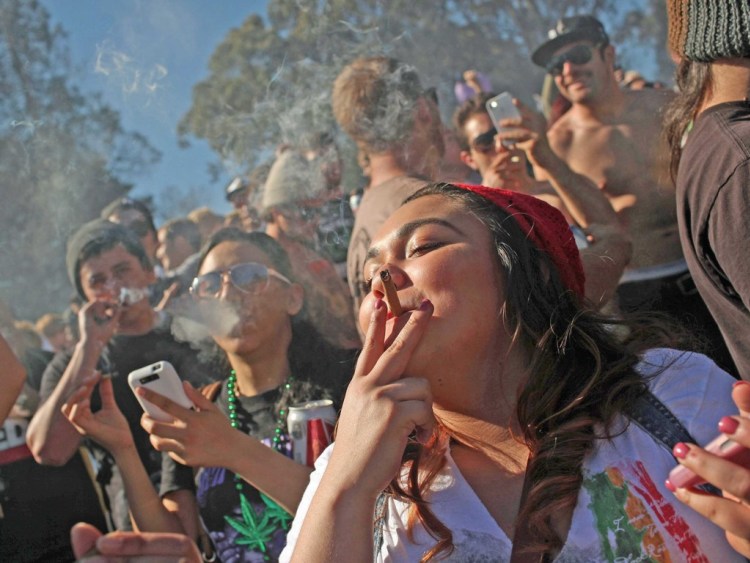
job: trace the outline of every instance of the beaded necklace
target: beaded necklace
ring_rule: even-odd
[[[256,548],[264,554],[264,559],[269,560],[267,545],[270,540],[273,530],[280,527],[287,531],[290,526],[292,517],[274,501],[260,492],[261,499],[265,505],[265,517],[260,521],[256,521],[256,513],[243,491],[245,482],[239,475],[233,474],[234,485],[240,498],[241,511],[243,515],[243,520],[237,520],[225,515],[225,520],[240,533],[240,543],[246,546]],[[283,454],[288,442],[284,434],[284,429],[286,425],[287,404],[294,379],[290,376],[282,386],[281,395],[276,405],[276,421],[272,443],[273,449]],[[227,403],[231,428],[239,429],[239,423],[237,409],[237,397],[236,372],[233,368],[227,381]]]
[[[287,412],[286,405],[287,399],[294,381],[293,377],[289,376],[283,386],[282,392],[277,404],[279,407],[277,413],[273,439],[272,440],[274,449],[282,454],[285,445],[282,439],[283,431],[286,425],[286,418]],[[230,425],[235,429],[239,428],[237,409],[237,399],[236,372],[233,368],[227,381],[227,398],[230,422]]]

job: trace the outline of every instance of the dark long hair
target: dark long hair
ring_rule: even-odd
[[[676,83],[680,91],[679,95],[670,103],[666,110],[664,120],[664,133],[670,148],[670,176],[675,183],[682,153],[683,140],[688,131],[689,126],[696,116],[699,108],[710,93],[712,86],[711,64],[691,61],[683,59],[678,66],[676,72]]]
[[[582,463],[585,455],[593,448],[595,440],[608,438],[615,418],[630,403],[645,391],[646,383],[635,369],[641,347],[635,342],[623,343],[611,331],[613,321],[582,305],[579,298],[563,284],[552,261],[531,242],[507,212],[479,195],[448,184],[432,184],[418,191],[407,202],[430,195],[439,195],[458,202],[481,221],[491,233],[498,267],[506,277],[505,302],[501,310],[501,321],[511,331],[513,346],[522,346],[532,354],[527,381],[518,391],[516,414],[522,433],[519,437],[533,453],[526,474],[531,483],[526,500],[519,514],[519,521],[526,521],[534,541],[531,550],[541,552],[559,549],[564,544],[552,525],[553,515],[575,505],[582,480]],[[423,556],[425,560],[452,549],[452,534],[433,514],[422,496],[444,463],[444,453],[447,446],[446,432],[441,427],[426,446],[410,442],[402,461],[410,468],[405,489],[396,478],[391,484],[391,491],[412,501],[409,521],[411,526],[419,519],[438,543]]]

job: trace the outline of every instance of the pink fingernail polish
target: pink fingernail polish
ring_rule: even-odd
[[[671,482],[668,478],[665,482],[665,484],[666,488],[672,492],[675,492],[677,489]]]
[[[734,434],[738,427],[739,423],[736,419],[728,416],[724,416],[720,421],[718,425],[719,430],[725,434],[729,435]]]
[[[738,381],[737,381],[733,384],[733,388],[736,388],[740,386],[746,385],[750,385],[750,381],[740,380]]]
[[[382,309],[384,306],[384,302],[382,298],[378,298],[376,301],[375,305],[375,309],[378,310]]]
[[[423,299],[421,303],[420,304],[419,309],[423,311],[429,310],[431,306],[432,305],[430,300],[428,299]]]
[[[673,449],[673,455],[679,459],[685,459],[689,451],[688,446],[684,443],[680,442],[675,445]]]

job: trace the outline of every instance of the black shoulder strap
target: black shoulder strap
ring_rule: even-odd
[[[673,455],[672,450],[677,443],[682,442],[697,443],[690,433],[666,406],[650,391],[646,390],[636,401],[626,407],[625,414],[636,424]],[[717,495],[721,495],[720,489],[707,483],[698,487],[702,490]]]

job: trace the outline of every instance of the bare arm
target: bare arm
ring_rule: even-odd
[[[0,388],[2,388],[2,393],[0,393],[0,423],[6,419],[23,387],[26,377],[26,373],[24,367],[15,355],[4,337],[0,333],[0,377]]]
[[[177,517],[164,507],[149,477],[137,451],[127,420],[117,406],[110,379],[103,379],[99,385],[103,408],[93,414],[90,407],[90,395],[97,380],[92,381],[81,386],[71,394],[67,402],[62,406],[61,411],[76,432],[90,437],[102,445],[112,454],[121,474],[133,521],[137,529],[152,532],[167,532],[182,533],[183,530]]]
[[[520,120],[505,120],[505,125],[515,127],[513,131],[498,135],[498,143],[505,139],[514,140],[519,148],[523,149],[534,167],[538,179],[547,180],[561,199],[571,216],[587,233],[590,245],[580,252],[586,277],[585,297],[599,308],[607,303],[614,294],[620,278],[632,255],[632,242],[630,236],[620,222],[614,209],[607,198],[591,179],[575,172],[552,150],[546,134],[543,118],[518,103],[522,116]]]
[[[192,467],[213,466],[224,467],[243,477],[250,484],[271,498],[291,514],[295,513],[308,482],[311,469],[298,464],[252,437],[232,428],[228,419],[216,406],[188,384],[184,386],[189,398],[197,406],[197,411],[186,409],[148,389],[139,389],[145,398],[175,418],[174,422],[160,422],[144,415],[142,425],[151,435],[151,440],[157,450],[169,453],[173,459]]]
[[[308,563],[334,561],[364,561],[372,559],[373,514],[376,497],[399,472],[408,436],[416,429],[418,436],[431,433],[434,422],[429,384],[423,379],[406,377],[403,372],[431,317],[433,307],[428,301],[417,310],[406,314],[411,316],[393,343],[387,348],[384,341],[386,308],[379,299],[371,314],[371,322],[356,370],[348,389],[339,422],[337,438],[327,469],[313,498],[297,538],[288,538],[287,550],[293,549],[292,561]]]
[[[533,167],[537,180],[547,180],[560,197],[577,224],[584,228],[593,223],[608,225],[620,225],[615,211],[607,198],[590,178],[575,172],[552,149],[546,133],[546,123],[543,117],[514,100],[521,113],[522,118],[505,120],[500,124],[514,129],[497,135],[497,142],[508,141],[514,142],[516,146],[524,151]]]
[[[597,307],[602,307],[614,296],[616,289],[625,267],[629,262],[632,255],[632,240],[620,225],[611,225],[591,224],[585,231],[588,236],[590,245],[580,251],[581,258],[585,274],[585,296]]]
[[[74,427],[61,412],[62,406],[80,386],[96,378],[96,367],[103,349],[113,334],[117,323],[119,311],[110,304],[102,302],[89,302],[80,310],[79,317],[81,339],[74,349],[71,359],[55,389],[39,408],[31,420],[27,435],[27,443],[38,463],[53,465],[64,465],[76,451],[80,443],[81,437]]]
[[[354,488],[347,490],[343,489],[333,471],[327,471],[314,495],[308,511],[305,515],[300,534],[296,541],[291,561],[302,563],[337,561],[366,561],[372,559],[373,518],[376,496],[364,495]]]

